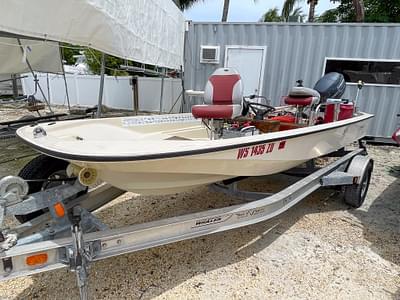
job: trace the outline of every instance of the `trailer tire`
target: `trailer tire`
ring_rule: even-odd
[[[66,161],[44,155],[43,154],[36,157],[26,164],[20,171],[18,175],[20,177],[27,180],[38,179],[45,179],[49,178],[53,176],[60,175],[64,173],[69,163]],[[28,182],[29,189],[28,194],[35,193],[58,185],[63,183],[49,183],[51,184],[40,182]],[[24,223],[33,219],[47,212],[47,210],[40,210],[24,215],[16,215],[15,217],[19,222]]]
[[[365,200],[368,190],[370,183],[373,167],[373,160],[365,156],[366,159],[363,167],[362,168],[362,173],[359,178],[359,183],[347,186],[345,186],[344,191],[344,199],[345,203],[355,208],[358,208],[362,206]],[[351,164],[350,167],[351,169]]]

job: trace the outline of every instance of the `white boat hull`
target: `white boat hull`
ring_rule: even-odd
[[[100,179],[118,188],[143,194],[159,194],[172,193],[197,186],[240,176],[257,176],[274,174],[290,169],[307,161],[327,154],[337,150],[366,135],[368,120],[373,116],[366,114],[360,114],[360,116],[338,122],[254,136],[212,141],[199,138],[199,134],[196,129],[195,140],[178,140],[168,141],[168,138],[158,142],[153,139],[146,139],[152,134],[159,133],[161,126],[167,132],[171,133],[171,128],[175,130],[172,136],[176,137],[178,132],[185,132],[185,128],[197,128],[202,127],[196,121],[182,125],[159,124],[158,131],[154,128],[137,137],[134,144],[121,134],[120,138],[110,136],[107,145],[103,143],[103,150],[99,145],[98,137],[85,149],[76,149],[74,154],[68,150],[72,143],[65,134],[64,139],[55,140],[51,133],[52,127],[44,127],[48,135],[40,138],[32,138],[32,128],[24,128],[18,131],[19,136],[40,151],[46,154],[70,161],[76,165],[97,170]],[[106,154],[108,144],[112,144],[118,154],[113,156]],[[59,135],[70,133],[74,129],[53,131]],[[83,124],[73,120],[69,125]],[[136,155],[128,155],[133,152],[136,143]],[[96,155],[96,151],[101,152],[102,156]],[[82,130],[81,135],[85,135],[86,131]],[[107,135],[107,128],[102,131]],[[78,159],[80,151],[82,158]]]

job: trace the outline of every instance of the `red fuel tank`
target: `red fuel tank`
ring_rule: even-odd
[[[350,103],[346,104],[340,104],[340,110],[338,118],[338,120],[342,120],[351,118],[353,115],[354,107],[353,103]],[[334,118],[334,112],[335,106],[334,104],[330,104],[326,106],[324,120],[325,123],[333,122]]]

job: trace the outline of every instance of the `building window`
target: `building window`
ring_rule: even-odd
[[[346,82],[356,83],[360,80],[368,84],[382,84],[389,85],[387,84],[400,85],[400,61],[384,61],[364,60],[326,59],[325,74],[331,72],[337,72],[344,75]]]

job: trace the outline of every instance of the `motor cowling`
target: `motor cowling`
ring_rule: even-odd
[[[343,75],[336,72],[332,72],[325,75],[320,79],[318,81],[314,86],[314,90],[318,91],[321,97],[321,102],[324,103],[328,98],[339,99],[342,97],[346,89],[346,82]]]

